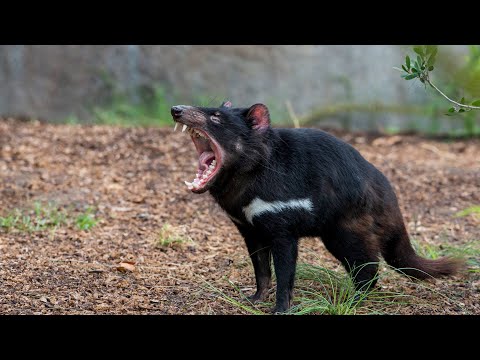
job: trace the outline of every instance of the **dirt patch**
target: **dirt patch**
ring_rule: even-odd
[[[197,195],[190,193],[182,183],[196,171],[196,160],[191,142],[185,134],[172,133],[172,129],[120,128],[101,126],[63,126],[0,121],[0,216],[5,216],[14,209],[30,209],[35,202],[53,202],[60,208],[80,210],[93,205],[100,223],[88,231],[79,230],[72,225],[60,226],[54,230],[27,232],[0,230],[0,314],[240,314],[242,310],[221,300],[204,282],[210,283],[240,301],[241,297],[225,279],[230,281],[248,294],[254,289],[254,277],[243,240],[227,217],[207,194]],[[464,246],[480,240],[479,220],[476,216],[454,217],[455,213],[470,206],[480,204],[480,140],[470,140],[458,142],[436,141],[410,136],[368,138],[361,135],[343,134],[343,138],[353,144],[370,161],[383,171],[395,187],[410,234],[423,244],[434,246]],[[470,272],[451,278],[427,283],[434,292],[413,286],[397,275],[381,279],[378,286],[411,294],[428,302],[429,307],[416,303],[396,309],[395,313],[420,314],[480,314],[480,273]],[[324,248],[319,239],[303,239],[298,261],[319,263],[328,268],[343,271],[338,263]]]

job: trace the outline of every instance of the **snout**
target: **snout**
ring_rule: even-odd
[[[181,105],[175,105],[177,106],[172,106],[171,110],[171,114],[174,119],[177,119],[183,116],[185,111],[191,106]]]
[[[171,109],[171,113],[172,117],[177,118],[181,117],[183,112],[183,107],[181,106],[173,106]]]

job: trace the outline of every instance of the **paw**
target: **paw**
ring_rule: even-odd
[[[256,293],[252,295],[247,297],[250,302],[254,304],[265,301],[267,297],[267,291],[261,292],[257,291]]]
[[[271,311],[273,315],[284,315],[286,311],[287,312],[289,308],[286,306],[282,306],[276,305]]]

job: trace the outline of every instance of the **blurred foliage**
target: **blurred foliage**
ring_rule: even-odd
[[[97,124],[101,124],[125,126],[163,126],[170,124],[171,120],[169,115],[171,105],[166,96],[165,90],[162,87],[158,86],[151,89],[144,88],[140,93],[137,101],[132,101],[131,96],[129,94],[116,91],[112,96],[108,104],[101,106],[95,106],[91,111],[92,117],[91,121]],[[73,117],[69,117],[66,121],[73,122],[79,122]]]
[[[429,101],[423,103],[407,104],[390,104],[379,101],[372,103],[356,103],[353,94],[352,86],[349,78],[343,75],[333,76],[331,80],[344,89],[345,97],[340,102],[331,104],[312,110],[297,117],[294,111],[288,111],[287,107],[288,99],[267,99],[266,103],[269,107],[273,124],[283,126],[291,126],[294,120],[305,126],[314,126],[325,120],[333,120],[345,130],[350,130],[356,118],[355,114],[368,114],[370,128],[390,133],[394,133],[402,130],[411,130],[432,135],[469,136],[480,134],[479,113],[456,105],[448,109],[447,100],[427,84],[432,80],[448,97],[457,101],[461,104],[478,106],[480,95],[480,46],[474,45],[468,46],[468,54],[462,57],[447,46],[423,45],[419,46],[405,47],[411,51],[405,58],[405,62],[399,70],[405,80],[421,81],[431,96]],[[162,85],[146,86],[130,91],[121,91],[111,76],[107,74],[100,74],[103,89],[110,94],[102,105],[92,104],[90,108],[91,123],[127,126],[171,126],[170,108],[173,104],[184,103],[184,98],[166,90]],[[225,99],[220,96],[203,96],[194,96],[193,105],[206,106],[217,106]],[[397,115],[405,119],[405,126],[396,127],[392,125],[381,126],[379,122],[390,115]],[[63,122],[72,123],[81,123],[76,116],[70,116]],[[445,118],[445,113],[451,117]]]
[[[443,101],[450,101],[453,105],[444,114],[448,116],[461,115],[461,119],[463,123],[463,129],[460,131],[456,130],[452,135],[464,135],[471,136],[480,134],[480,128],[478,125],[478,115],[470,112],[473,110],[480,110],[480,69],[480,45],[469,45],[469,54],[465,57],[463,62],[456,61],[452,61],[451,56],[446,56],[444,61],[440,63],[439,82],[446,92],[452,95],[447,95],[431,82],[431,72],[436,68],[436,64],[438,51],[438,46],[434,45],[426,45],[422,46],[413,46],[414,56],[406,55],[405,59],[405,63],[401,65],[401,68],[393,67],[402,72],[402,77],[406,80],[413,80],[417,79],[427,86],[427,84],[437,91],[439,96],[443,96]]]

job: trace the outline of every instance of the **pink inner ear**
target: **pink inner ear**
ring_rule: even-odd
[[[222,107],[224,107],[228,108],[232,107],[232,103],[229,101],[225,101],[222,105]]]
[[[261,104],[256,104],[251,107],[249,112],[248,114],[248,118],[252,120],[253,125],[253,129],[260,130],[262,130],[268,128],[270,124],[270,118],[268,109],[265,105]]]

